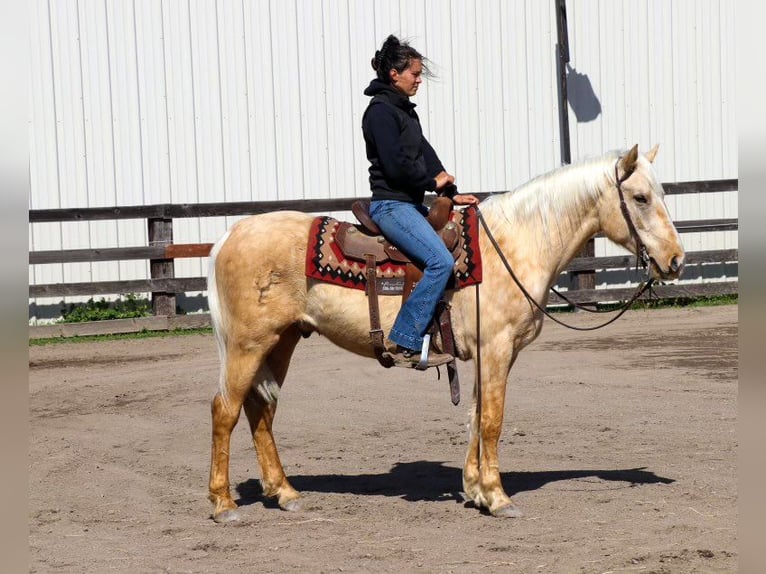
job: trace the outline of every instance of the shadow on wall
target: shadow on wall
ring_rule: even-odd
[[[594,91],[591,83],[587,75],[580,73],[568,64],[566,64],[567,70],[567,97],[570,106],[576,118],[579,123],[586,123],[594,120],[602,113],[600,102]]]

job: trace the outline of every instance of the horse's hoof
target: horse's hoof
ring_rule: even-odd
[[[240,516],[236,509],[229,509],[213,515],[213,519],[215,522],[220,524],[225,523],[235,522],[240,520]]]
[[[300,499],[294,499],[279,505],[283,510],[292,512],[303,511],[303,501]]]
[[[485,508],[488,506],[485,500],[481,494],[471,495],[466,492],[462,491],[459,492],[459,496],[466,505],[472,505],[477,508]]]
[[[490,512],[493,516],[501,518],[516,518],[523,517],[523,513],[520,508],[511,503],[508,504],[500,507]]]

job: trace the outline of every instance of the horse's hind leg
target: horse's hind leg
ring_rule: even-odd
[[[272,427],[277,405],[278,394],[286,376],[292,354],[300,337],[299,331],[295,328],[290,328],[281,335],[279,342],[269,355],[264,366],[259,370],[257,383],[249,394],[244,406],[253,436],[253,441],[261,469],[263,491],[266,496],[277,498],[279,506],[285,510],[300,510],[300,495],[290,484],[284,472],[273,436]]]
[[[237,506],[231,497],[229,477],[230,445],[231,434],[238,421],[243,404],[252,387],[252,383],[264,359],[264,352],[242,349],[232,346],[228,351],[226,362],[226,398],[219,391],[214,398],[211,405],[212,425],[212,447],[208,497],[215,507],[213,517],[216,522],[227,522],[239,519],[235,510]]]

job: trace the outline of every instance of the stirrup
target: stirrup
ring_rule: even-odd
[[[431,337],[430,332],[429,334],[425,334],[421,348],[421,357],[419,363],[415,367],[415,369],[420,370],[426,370],[428,367],[428,358],[430,347],[430,341]]]

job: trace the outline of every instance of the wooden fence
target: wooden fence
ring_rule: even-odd
[[[29,224],[45,222],[75,222],[124,219],[146,219],[149,246],[33,251],[29,253],[29,265],[60,263],[132,260],[150,260],[150,279],[95,282],[29,285],[29,297],[48,297],[138,293],[152,293],[152,313],[157,317],[173,317],[176,312],[175,295],[181,293],[206,290],[206,277],[176,278],[174,272],[174,259],[207,256],[213,244],[173,244],[173,219],[219,216],[239,216],[279,210],[295,210],[312,213],[324,213],[332,211],[349,211],[351,203],[358,198],[193,204],[167,204],[140,206],[29,210]],[[706,283],[658,285],[654,292],[661,298],[698,297],[737,293],[737,281],[715,281]],[[629,255],[606,257],[577,257],[571,263],[564,272],[575,275],[592,274],[597,270],[629,270],[635,265],[635,258]],[[663,184],[666,194],[698,194],[738,190],[738,179],[699,181]],[[603,289],[570,289],[566,295],[575,302],[599,302],[627,300],[634,290],[630,288],[607,288]],[[737,218],[677,221],[676,226],[680,233],[738,230]],[[687,252],[687,267],[712,263],[738,263],[738,249]],[[559,298],[552,293],[550,305],[561,304]],[[489,195],[476,193],[481,199]]]

